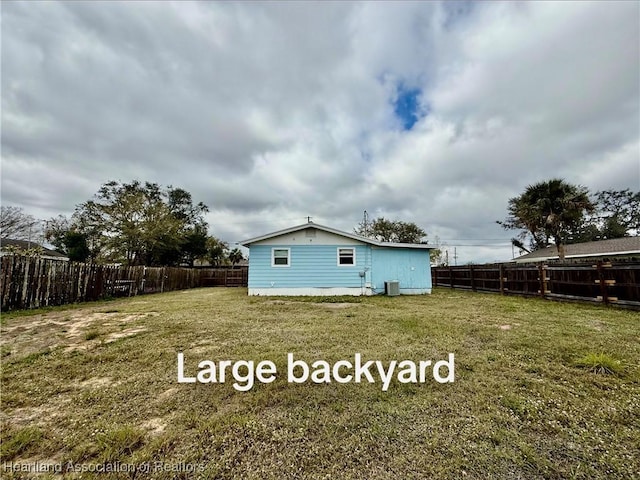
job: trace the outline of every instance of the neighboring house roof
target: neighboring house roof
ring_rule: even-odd
[[[640,255],[640,237],[625,237],[623,238],[605,240],[565,245],[565,259],[579,258],[618,256],[627,255]],[[518,263],[559,259],[557,247],[554,245],[520,256],[514,260]]]
[[[0,239],[0,250],[4,250],[5,247],[10,246],[20,250],[24,250],[24,251],[36,248],[40,249],[41,253],[40,254],[41,257],[51,258],[63,260],[68,260],[67,256],[56,251],[43,247],[37,243],[24,240],[21,240],[5,238],[6,239]]]
[[[299,225],[260,236],[252,238],[239,242],[241,245],[246,246],[265,240],[310,228],[313,228],[344,237],[361,242],[381,247],[402,248],[427,249],[433,249],[433,246],[425,244],[382,242],[355,234],[346,232],[311,222]]]

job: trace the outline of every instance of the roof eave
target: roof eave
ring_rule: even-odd
[[[402,243],[382,242],[355,234],[353,234],[315,223],[307,223],[291,227],[264,235],[244,240],[238,243],[243,246],[248,247],[252,244],[272,238],[288,234],[308,228],[314,228],[358,241],[380,247],[401,248],[428,249],[433,249],[434,247],[423,244]]]
[[[365,237],[362,237],[356,234],[352,234],[319,224],[313,223],[305,223],[300,225],[299,225],[260,236],[244,240],[239,243],[243,246],[247,247],[252,244],[255,243],[272,238],[284,235],[309,228],[314,228],[345,237],[365,243],[377,243],[376,241]]]
[[[625,255],[640,255],[640,250],[631,250],[629,251],[618,251],[597,253],[565,255],[565,259],[585,258],[592,257],[624,256]],[[559,259],[559,254],[546,256],[544,255],[525,258],[521,257],[514,259],[514,261],[522,263],[526,262],[535,261],[556,260]]]
[[[436,248],[436,247],[426,244],[405,243],[387,242],[377,242],[373,244],[379,247],[396,248],[402,248],[421,249],[430,250]]]

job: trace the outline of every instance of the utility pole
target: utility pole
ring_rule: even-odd
[[[458,259],[457,251],[457,247],[454,247],[454,253],[453,257],[454,261],[454,266],[457,266],[457,257]]]
[[[368,214],[366,210],[364,210],[363,215],[363,226],[364,236],[368,236]]]

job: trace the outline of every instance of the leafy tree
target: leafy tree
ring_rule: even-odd
[[[418,243],[429,244],[426,239],[427,233],[413,222],[393,221],[381,217],[375,219],[370,223],[361,222],[354,230],[355,233],[362,236],[384,242],[407,243]],[[439,245],[430,251],[430,261],[434,264],[444,264],[444,259],[442,250]]]
[[[552,239],[557,248],[560,259],[565,259],[564,247],[571,232],[583,225],[584,214],[594,211],[594,206],[588,195],[588,190],[584,187],[570,184],[560,179],[552,179],[528,186],[521,195],[510,199],[508,205],[509,215],[505,221],[499,222],[505,229],[519,229],[523,230],[515,240],[521,242],[529,236],[531,249],[534,250],[546,247]]]
[[[638,235],[640,231],[640,192],[635,193],[626,188],[625,190],[607,190],[598,192],[591,198],[596,207],[593,213],[585,220],[584,224],[572,231],[567,243],[578,243],[582,242],[618,238],[633,235]]]
[[[65,252],[69,259],[69,260],[79,262],[85,262],[89,257],[91,253],[87,243],[87,239],[85,235],[77,231],[70,230],[65,235],[64,243],[65,247]]]
[[[439,237],[437,235],[435,238],[435,246],[430,252],[430,261],[432,265],[441,266],[448,266],[448,259],[446,258],[444,250]]]
[[[373,238],[379,241],[387,242],[408,243],[427,243],[422,241],[426,236],[426,232],[415,224],[411,222],[395,221],[386,220],[383,216],[372,221],[372,223],[365,226],[364,223],[360,223],[355,229],[355,233],[369,238]]]
[[[0,238],[9,238],[19,240],[27,240],[36,238],[40,230],[38,221],[31,215],[26,214],[21,207],[9,206],[0,206]]]
[[[47,222],[47,226],[45,230],[45,238],[60,252],[66,255],[71,261],[84,262],[91,256],[91,251],[88,245],[87,236],[76,229],[66,217],[61,215]]]
[[[90,261],[95,261],[99,251],[97,247],[99,233],[89,229],[85,228],[81,218],[74,214],[72,218],[70,219],[62,215],[51,219],[46,222],[45,239],[53,245],[56,250],[68,256],[71,261],[83,262]]]
[[[111,181],[101,187],[93,200],[88,201],[78,206],[74,215],[74,222],[79,230],[87,235],[89,245],[99,251],[103,260],[121,262],[131,265],[143,264],[150,265],[174,265],[186,261],[191,263],[197,254],[202,251],[201,244],[207,225],[202,216],[209,210],[203,203],[193,204],[191,196],[187,191],[170,187],[163,189],[156,183],[134,181],[128,184]]]
[[[628,236],[633,230],[637,236],[640,232],[640,192],[633,192],[628,189],[616,191],[614,190],[607,190],[598,192],[595,199],[600,217],[608,223],[605,227],[613,234],[617,231],[619,234],[623,229]]]
[[[228,258],[232,265],[234,265],[244,260],[244,257],[240,249],[236,248],[229,253]]]
[[[227,263],[228,259],[228,244],[225,242],[215,237],[209,237],[206,242],[207,252],[205,257],[211,265],[223,265]]]
[[[53,218],[46,222],[46,226],[44,234],[46,240],[54,246],[56,250],[62,253],[66,253],[64,238],[66,234],[71,228],[71,223],[69,219],[62,215],[57,216],[59,217]]]
[[[206,227],[201,225],[199,225],[186,232],[183,238],[182,253],[183,257],[182,261],[190,266],[193,266],[196,259],[206,257],[208,251],[207,246],[208,237]]]

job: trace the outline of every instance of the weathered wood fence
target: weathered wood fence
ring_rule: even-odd
[[[2,311],[17,309],[26,309],[96,300],[113,297],[165,292],[207,286],[247,286],[248,267],[175,268],[171,267],[148,267],[140,266],[130,267],[73,263],[64,261],[11,255],[1,257],[0,290]]]
[[[248,266],[239,266],[237,267],[230,267],[208,268],[201,278],[201,286],[220,286],[233,287],[248,286]]]
[[[607,305],[616,305],[640,309],[640,262],[624,262],[616,263],[596,261],[587,263],[513,264],[496,264],[436,267],[432,269],[432,278],[434,286],[446,287],[479,291],[529,296],[538,296],[549,299],[598,302]]]

